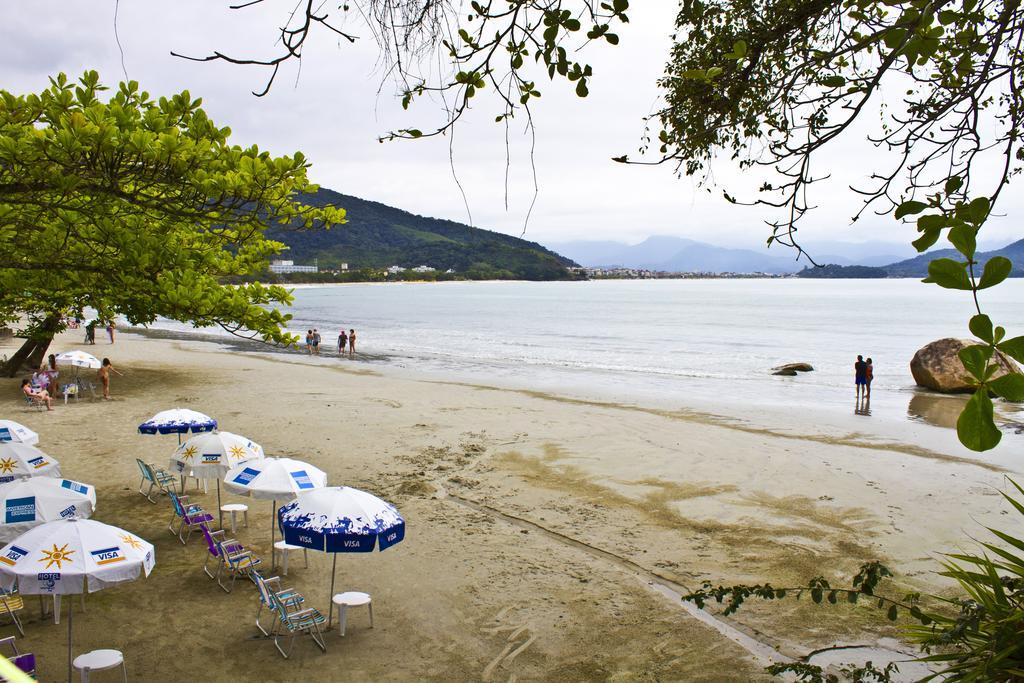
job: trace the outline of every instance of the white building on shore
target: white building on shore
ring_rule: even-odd
[[[318,272],[318,266],[315,261],[313,265],[297,265],[291,260],[273,260],[269,266],[269,270],[274,273],[286,273],[307,272],[314,273]]]

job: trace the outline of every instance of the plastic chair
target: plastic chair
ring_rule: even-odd
[[[25,634],[22,625],[16,614],[16,613],[24,608],[24,603],[22,597],[18,594],[16,590],[10,591],[6,591],[0,588],[0,614],[6,614],[10,616],[14,624],[23,637]]]
[[[23,398],[25,403],[29,410],[34,408],[40,410],[45,410],[46,406],[45,402],[41,399],[37,397],[25,395],[23,393]]]
[[[151,503],[156,504],[156,501],[152,497],[152,491],[157,486],[161,492],[165,493],[169,490],[173,490],[175,485],[176,480],[175,476],[162,469],[146,463],[140,459],[136,458],[137,464],[141,472],[141,476],[139,493],[145,496]],[[143,487],[148,480],[150,484],[147,492],[143,492]]]
[[[292,588],[280,589],[280,577],[263,578],[258,572],[254,572],[254,579],[259,593],[260,601],[257,612],[256,621],[256,626],[264,636],[271,636],[276,632],[279,621],[277,617],[277,603],[282,601],[288,611],[296,611],[305,600],[303,596]],[[275,618],[273,626],[269,632],[261,625],[260,616],[265,606]]]
[[[293,648],[296,636],[302,633],[308,633],[313,639],[316,645],[325,653],[327,648],[320,627],[327,620],[316,608],[311,608],[289,611],[285,604],[282,600],[275,600],[279,619],[278,626],[282,627],[292,635],[287,653],[281,646],[279,640],[281,634],[275,629],[273,636],[275,646],[284,658],[288,658]]]
[[[237,540],[231,539],[215,541],[217,550],[220,560],[216,577],[219,586],[226,592],[230,593],[238,576],[245,576],[255,583],[257,574],[256,569],[263,561],[250,551],[245,549]],[[230,586],[226,586],[221,577],[222,570],[231,577]],[[210,538],[215,534],[211,533]]]
[[[199,505],[188,503],[188,496],[181,496],[170,490],[166,493],[173,504],[174,512],[168,527],[174,534],[173,524],[175,519],[181,519],[176,534],[183,545],[187,544],[192,532],[203,524],[212,522],[214,517],[202,509]],[[184,534],[187,528],[188,533]]]
[[[13,635],[0,639],[0,647],[9,646],[12,653],[8,658],[17,668],[34,679],[37,678],[36,669],[36,658],[34,654],[30,653],[20,653],[16,644],[16,639]]]

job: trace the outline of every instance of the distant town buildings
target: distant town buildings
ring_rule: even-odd
[[[314,265],[297,265],[291,260],[273,260],[269,267],[270,271],[274,273],[290,273],[303,272],[314,273],[318,272],[318,266],[315,261]]]
[[[632,268],[604,267],[572,267],[568,270],[575,274],[580,274],[593,279],[692,279],[715,278],[769,278],[792,277],[792,274],[772,274],[761,272],[742,273],[726,272],[674,272]]]

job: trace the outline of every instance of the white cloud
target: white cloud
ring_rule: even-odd
[[[171,50],[199,56],[217,49],[238,56],[274,55],[276,32],[294,3],[266,3],[241,11],[230,11],[225,3],[191,0],[172,3],[151,1],[120,4],[118,26],[129,76],[155,95],[185,89],[204,98],[204,106],[218,124],[231,126],[237,144],[257,144],[278,154],[302,150],[313,163],[312,178],[321,185],[423,214],[465,221],[467,215],[449,164],[448,138],[379,144],[376,137],[392,128],[426,128],[440,116],[440,108],[425,101],[404,112],[394,97],[394,85],[381,82],[375,46],[368,35],[353,46],[321,32],[308,45],[300,71],[286,64],[269,96],[255,99],[249,91],[261,89],[268,73],[258,68],[186,61],[169,56]],[[586,55],[596,71],[589,98],[580,101],[564,83],[537,80],[544,94],[535,109],[537,129],[535,160],[540,191],[526,236],[532,240],[612,239],[636,242],[649,234],[669,234],[752,248],[765,244],[764,209],[733,206],[724,201],[718,186],[709,193],[689,178],[678,179],[671,169],[624,166],[611,162],[610,157],[637,151],[645,116],[658,98],[655,83],[667,58],[674,5],[670,1],[637,4],[618,48],[601,47]],[[73,75],[94,67],[108,83],[121,79],[121,64],[113,30],[114,4],[82,0],[42,0],[8,10],[0,35],[0,57],[4,65],[3,87],[14,91],[39,90],[58,69]],[[533,192],[528,139],[519,120],[511,123],[509,205],[505,211],[505,128],[493,122],[496,105],[483,97],[453,140],[454,168],[467,194],[475,225],[519,235]],[[816,196],[820,209],[806,219],[802,234],[814,239],[881,240],[905,243],[912,239],[912,226],[900,228],[889,218],[866,217],[853,227],[848,222],[858,203],[845,184],[864,178],[873,152],[858,138],[832,150],[822,161],[838,178]],[[989,240],[1008,241],[1020,236],[1011,219],[1001,219],[986,227]],[[741,184],[748,178],[724,161],[714,169],[719,185]],[[1010,195],[1000,208],[1011,215],[1020,215],[1024,202]]]

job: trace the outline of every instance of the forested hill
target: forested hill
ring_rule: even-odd
[[[946,249],[926,253],[911,259],[891,264],[884,267],[889,277],[925,277],[928,273],[928,263],[937,258],[951,258],[957,260],[963,260],[963,256],[953,249]],[[1011,277],[1024,277],[1024,238],[997,250],[977,253],[976,259],[982,266],[991,258],[997,256],[1004,256],[1014,263],[1014,267]]]
[[[285,243],[291,248],[280,256],[305,264],[317,259],[321,269],[333,269],[347,262],[349,270],[386,268],[393,265],[409,268],[424,265],[443,271],[450,269],[475,278],[507,278],[537,280],[564,279],[570,277],[567,268],[575,263],[533,242],[451,221],[419,216],[396,208],[321,188],[316,194],[301,195],[300,201],[314,206],[335,205],[346,209],[348,223],[328,230],[304,231],[271,228],[266,233],[269,238]]]
[[[953,249],[939,249],[906,260],[879,267],[826,265],[822,268],[806,268],[796,274],[800,277],[813,278],[906,278],[910,277],[923,278],[928,276],[928,265],[932,260],[940,258],[949,258],[959,261],[963,261],[963,256]],[[1010,277],[1024,277],[1024,239],[995,250],[977,253],[976,259],[982,268],[989,259],[998,256],[1007,257],[1014,265]]]

